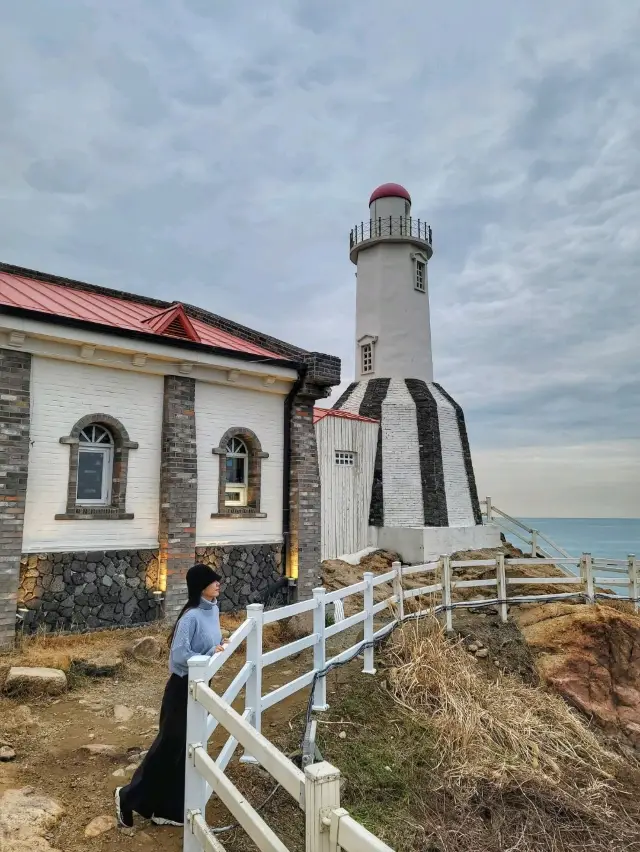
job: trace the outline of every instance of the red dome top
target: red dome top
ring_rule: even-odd
[[[388,197],[397,197],[406,199],[411,204],[411,198],[409,193],[402,185],[395,183],[385,183],[373,191],[370,198],[369,205],[371,205],[377,199]]]

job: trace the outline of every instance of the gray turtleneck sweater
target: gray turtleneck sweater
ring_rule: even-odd
[[[196,608],[188,610],[179,620],[173,639],[170,651],[169,668],[171,673],[183,677],[188,675],[188,659],[195,655],[202,655],[211,656],[215,651],[216,647],[222,644],[222,637],[219,620],[219,610],[217,604],[201,598],[200,605]]]

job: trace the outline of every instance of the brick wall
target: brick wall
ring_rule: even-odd
[[[195,561],[197,502],[197,457],[195,403],[195,379],[175,376],[165,376],[164,393],[161,463],[161,495],[159,533],[161,570],[166,566],[165,614],[170,618],[175,617],[186,600],[185,573]]]
[[[313,408],[316,400],[324,395],[322,390],[313,386],[304,385],[293,401],[291,420],[290,525],[288,547],[289,565],[293,567],[297,562],[298,572],[297,595],[300,600],[310,598],[313,589],[321,584],[321,494],[315,429],[313,423]]]
[[[10,647],[14,640],[16,605],[19,581],[28,468],[30,411],[30,384],[31,354],[0,349],[0,648]]]

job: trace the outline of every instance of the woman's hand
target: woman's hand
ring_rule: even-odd
[[[227,643],[223,643],[223,644],[216,646],[214,653],[219,653],[225,650],[227,646]]]

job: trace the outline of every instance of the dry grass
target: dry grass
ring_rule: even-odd
[[[628,771],[618,757],[605,750],[596,736],[560,698],[506,676],[491,680],[461,646],[448,643],[436,622],[426,625],[414,625],[396,633],[386,652],[388,686],[395,702],[411,715],[411,722],[429,732],[439,763],[431,772],[426,786],[432,789],[417,808],[439,838],[437,846],[451,850],[490,848],[529,850],[640,849],[639,814],[631,792],[640,779],[624,777]],[[449,812],[445,820],[441,810],[446,800]],[[488,844],[488,834],[493,836],[499,845]]]

